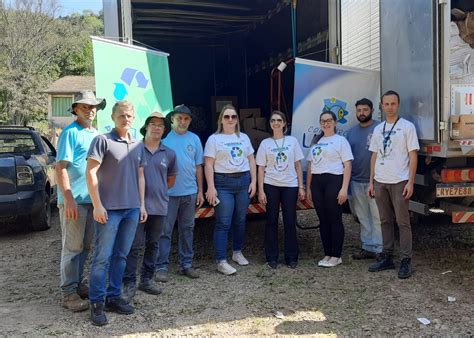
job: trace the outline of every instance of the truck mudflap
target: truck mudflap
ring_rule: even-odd
[[[209,206],[205,207],[202,207],[196,210],[195,218],[209,218],[214,217],[214,208]],[[266,212],[266,209],[264,205],[257,202],[258,203],[251,203],[248,208],[247,214],[262,214]],[[314,209],[313,204],[307,201],[297,201],[297,210]]]

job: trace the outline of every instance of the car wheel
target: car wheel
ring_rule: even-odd
[[[41,231],[49,229],[51,226],[51,207],[50,196],[46,191],[43,196],[43,206],[40,211],[31,215],[31,226],[32,230],[37,231]]]

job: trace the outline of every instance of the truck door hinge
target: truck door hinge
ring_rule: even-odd
[[[440,121],[439,124],[439,129],[441,130],[445,130],[446,128],[446,122],[442,121]]]

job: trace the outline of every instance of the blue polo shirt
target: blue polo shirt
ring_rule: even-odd
[[[169,196],[184,196],[194,194],[196,194],[198,190],[196,176],[196,165],[203,165],[203,149],[199,137],[195,134],[189,131],[184,134],[179,134],[172,130],[163,141],[164,144],[175,151],[177,157],[178,169],[179,172],[177,176],[175,185],[168,191]]]
[[[178,173],[178,167],[175,152],[161,143],[159,147],[153,154],[145,145],[145,157],[147,164],[144,170],[146,183],[145,194],[145,204],[148,215],[156,215],[167,216],[168,203],[169,199],[167,192],[168,192],[167,180],[168,176],[176,176]]]
[[[128,140],[122,138],[116,133],[114,128],[111,132],[95,137],[89,150],[88,157],[99,162],[100,166],[97,172],[100,198],[105,209],[110,210],[114,210],[140,208],[139,179],[138,173],[139,167],[146,166],[143,143],[135,139]]]
[[[77,204],[91,204],[91,199],[88,190],[86,180],[86,176],[87,154],[93,139],[99,134],[95,128],[85,128],[75,121],[63,129],[59,137],[57,149],[56,161],[65,161],[69,162],[67,169],[72,194]],[[64,204],[64,196],[58,187],[58,204]]]

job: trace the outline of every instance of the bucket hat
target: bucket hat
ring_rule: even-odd
[[[70,113],[74,114],[75,116],[74,109],[75,105],[79,104],[79,103],[91,105],[96,106],[97,110],[101,110],[105,108],[106,104],[106,100],[103,98],[96,98],[96,97],[93,91],[89,90],[81,90],[83,91],[76,92],[74,96],[74,100],[70,108],[69,109]]]
[[[151,119],[155,117],[155,118],[159,118],[163,120],[165,125],[165,130],[163,135],[162,138],[164,138],[168,133],[171,129],[171,125],[165,115],[164,115],[160,112],[153,112],[147,117],[144,124],[140,129],[140,133],[144,136],[146,135],[146,129]]]
[[[176,106],[175,106],[173,110],[166,116],[169,118],[170,118],[176,113],[181,113],[189,115],[193,120],[195,117],[190,108],[183,104],[181,104]]]

